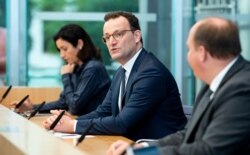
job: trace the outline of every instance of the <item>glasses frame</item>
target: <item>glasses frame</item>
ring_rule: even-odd
[[[119,30],[121,31],[117,31],[112,34],[108,35],[102,37],[102,41],[106,44],[109,40],[111,36],[112,36],[115,41],[117,41],[122,38],[125,34],[125,33],[129,31],[133,32],[136,30]]]

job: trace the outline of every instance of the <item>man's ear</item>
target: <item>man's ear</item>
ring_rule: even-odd
[[[136,40],[136,42],[140,42],[142,35],[141,36],[141,31],[139,30],[135,30],[134,32],[134,36]]]
[[[198,48],[199,54],[199,58],[201,62],[205,62],[207,59],[207,55],[208,53],[204,46],[200,45]]]
[[[83,47],[84,45],[84,43],[82,39],[78,39],[77,47],[80,51]]]

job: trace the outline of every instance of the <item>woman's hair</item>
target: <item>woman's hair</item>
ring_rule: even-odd
[[[75,24],[69,24],[64,26],[54,35],[53,39],[55,43],[58,39],[62,39],[70,43],[76,48],[78,43],[79,38],[80,39],[84,42],[84,46],[80,49],[79,50],[78,55],[77,55],[80,60],[85,63],[86,62],[93,58],[97,58],[95,59],[99,60],[103,59],[101,57],[100,50],[96,48],[87,32],[80,26]],[[58,50],[59,52],[59,49]]]

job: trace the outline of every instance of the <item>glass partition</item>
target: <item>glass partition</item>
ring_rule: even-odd
[[[31,46],[28,52],[28,62],[29,66],[28,77],[28,85],[55,86],[61,86],[60,75],[60,68],[63,63],[61,58],[56,50],[54,43],[52,39],[54,34],[64,25],[70,23],[75,23],[80,25],[85,28],[92,38],[96,46],[101,49],[102,53],[103,60],[111,76],[113,72],[117,65],[111,60],[106,48],[101,39],[102,33],[103,19],[105,12],[115,10],[125,10],[133,12],[138,12],[138,1],[126,1],[118,0],[114,2],[109,0],[100,1],[98,0],[85,1],[69,0],[40,1],[34,0],[30,0],[30,22],[29,31],[31,42]],[[111,4],[112,2],[112,8],[110,4]]]
[[[0,31],[0,86],[1,86],[5,85],[6,81],[6,50],[6,41],[7,37],[6,22],[6,1],[4,0],[0,0]]]
[[[186,47],[186,41],[189,30],[195,21],[211,15],[218,15],[235,20],[239,25],[244,58],[250,59],[249,48],[250,18],[249,1],[226,0],[222,1],[194,0],[159,0],[155,1],[145,0],[135,0],[131,1],[117,0],[116,1],[110,0],[56,0],[50,1],[32,0],[28,0],[20,2],[15,0],[0,0],[0,18],[1,16],[0,26],[7,26],[7,71],[6,80],[7,84],[17,85],[46,87],[49,86],[61,86],[61,81],[60,68],[63,63],[56,50],[52,38],[62,25],[69,23],[77,23],[84,27],[90,34],[96,46],[101,49],[104,63],[111,77],[119,64],[111,60],[106,47],[101,40],[102,34],[103,18],[106,13],[111,11],[120,10],[129,11],[134,13],[139,17],[144,43],[144,47],[149,51],[155,54],[159,59],[173,74],[177,82],[180,91],[183,104],[192,105],[196,94],[199,90],[201,85],[198,79],[195,79],[186,59],[187,48]],[[2,9],[5,4],[6,14]],[[7,19],[5,24],[3,19]]]

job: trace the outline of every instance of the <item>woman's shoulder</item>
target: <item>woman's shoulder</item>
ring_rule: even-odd
[[[85,65],[83,71],[90,71],[97,72],[102,71],[100,72],[106,71],[106,68],[104,64],[100,61],[95,59],[92,59],[88,61]]]
[[[101,61],[94,59],[92,59],[88,61],[86,65],[87,68],[92,68],[105,67],[105,66]]]

